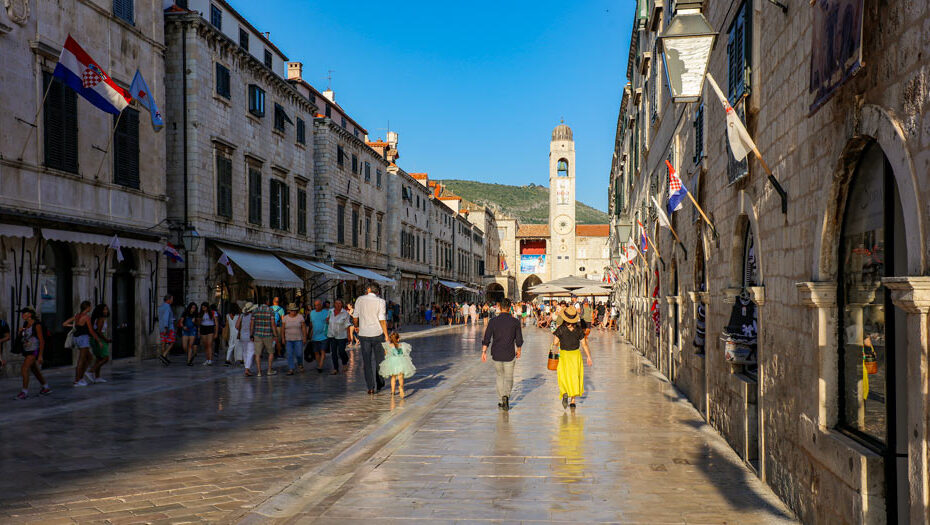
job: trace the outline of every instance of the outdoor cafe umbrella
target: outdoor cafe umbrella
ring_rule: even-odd
[[[589,286],[581,288],[570,291],[573,295],[581,297],[588,296],[608,296],[611,294],[611,290],[600,286]]]

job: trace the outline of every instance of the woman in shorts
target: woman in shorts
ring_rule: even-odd
[[[190,302],[178,321],[181,334],[182,347],[188,356],[187,363],[188,366],[193,366],[194,356],[194,342],[198,334],[198,314],[196,302]]]
[[[75,370],[75,377],[73,385],[76,387],[83,387],[90,385],[85,376],[91,360],[90,340],[99,338],[93,328],[90,314],[92,305],[90,301],[83,301],[80,305],[80,310],[78,314],[67,320],[63,324],[64,327],[73,329],[72,335],[75,346],[79,348],[79,354],[77,364]]]
[[[22,389],[15,399],[24,400],[28,397],[28,388],[30,376],[30,372],[34,375],[42,386],[39,394],[48,395],[51,391],[40,369],[43,359],[45,344],[44,329],[37,319],[35,310],[29,306],[19,310],[22,316],[23,324],[18,334],[18,340],[22,346],[22,354],[24,358],[21,369],[22,379]]]
[[[206,360],[203,366],[212,366],[213,348],[213,344],[219,318],[219,316],[214,307],[205,302],[201,304],[199,324],[199,333],[201,341],[201,346],[205,349],[206,355]]]
[[[90,341],[91,345],[91,350],[94,357],[94,361],[91,369],[85,375],[85,379],[90,383],[106,383],[107,381],[101,377],[101,372],[102,366],[110,360],[110,347],[111,339],[106,336],[108,329],[108,318],[110,314],[109,307],[105,304],[99,304],[94,309],[91,315],[91,323],[97,336]]]

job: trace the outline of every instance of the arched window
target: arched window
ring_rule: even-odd
[[[754,236],[751,224],[747,224],[744,239],[743,249],[742,284],[743,287],[758,286],[758,269],[754,243]]]
[[[895,377],[895,354],[903,358],[905,341],[899,326],[903,321],[903,316],[896,313],[888,290],[881,283],[881,278],[904,274],[906,270],[906,254],[901,206],[893,172],[887,159],[879,146],[873,143],[865,151],[854,175],[847,198],[839,248],[838,301],[841,311],[839,333],[839,425],[883,451],[889,442],[889,428],[893,428],[896,416],[895,399],[896,385],[904,381],[904,376]]]
[[[559,159],[557,166],[557,175],[560,177],[568,177],[569,174],[568,169],[568,163],[566,159]]]

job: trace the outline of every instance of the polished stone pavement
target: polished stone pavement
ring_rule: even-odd
[[[789,523],[792,516],[686,402],[628,347],[611,335],[595,333],[590,336],[595,364],[586,370],[586,395],[573,413],[560,408],[554,373],[545,369],[548,332],[527,327],[525,354],[517,364],[512,412],[497,410],[492,365],[478,362],[480,331],[469,327],[422,334],[411,340],[418,371],[403,402],[384,392],[370,399],[354,358],[347,376],[307,375],[247,379],[230,369],[174,366],[165,370],[150,363],[116,370],[111,383],[78,390],[59,386],[51,397],[0,404],[0,523],[273,522],[307,523],[396,522],[464,522]]]

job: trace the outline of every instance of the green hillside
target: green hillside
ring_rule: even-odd
[[[549,188],[532,184],[525,186],[515,186],[463,180],[441,180],[448,190],[465,199],[503,212],[516,218],[523,224],[544,224],[548,222],[549,200]],[[577,201],[576,206],[576,220],[578,224],[608,224],[608,217],[606,213]]]

